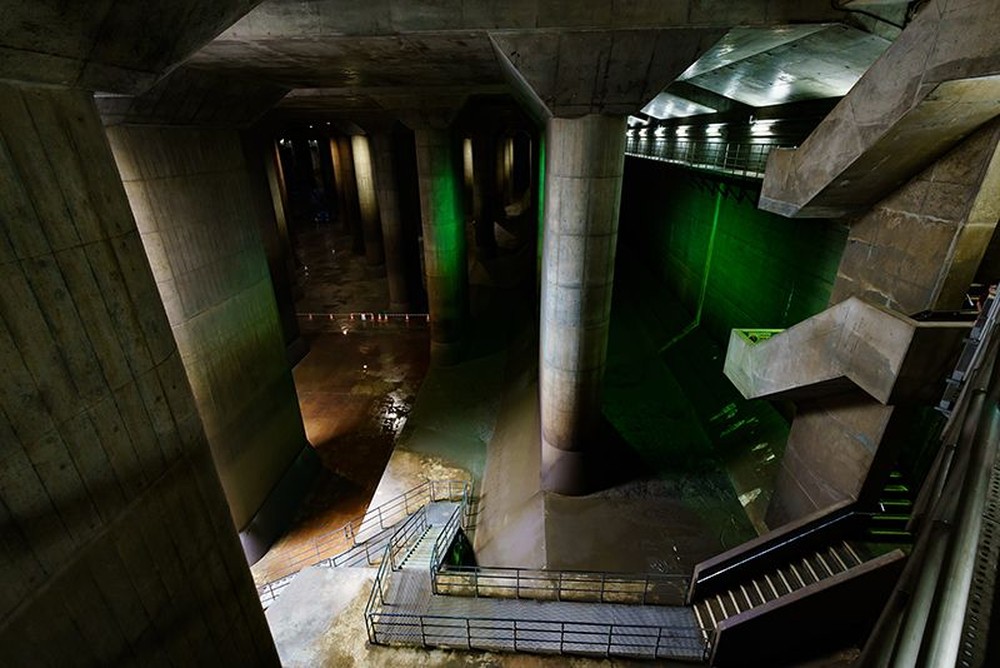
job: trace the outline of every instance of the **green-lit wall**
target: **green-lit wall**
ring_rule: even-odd
[[[728,183],[723,190],[719,179],[660,162],[635,158],[626,158],[619,236],[619,253],[635,253],[661,284],[649,291],[654,300],[658,290],[668,290],[678,296],[694,318],[701,302],[701,327],[720,344],[726,342],[733,327],[786,328],[826,308],[847,234],[847,227],[825,220],[791,220],[756,209],[757,191]]]

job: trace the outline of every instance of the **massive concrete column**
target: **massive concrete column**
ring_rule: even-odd
[[[591,466],[591,454],[601,415],[601,394],[609,325],[618,216],[624,160],[625,117],[590,115],[574,119],[552,118],[547,126],[546,205],[542,290],[540,384],[542,433],[542,485],[545,490],[571,495],[587,493],[599,482]]]
[[[351,233],[351,225],[347,193],[344,184],[344,169],[340,155],[339,142],[338,138],[330,137],[328,143],[333,167],[334,189],[336,194],[337,204],[337,219],[339,224],[345,232]]]
[[[431,345],[432,361],[439,364],[453,364],[461,360],[461,349],[467,311],[467,265],[463,210],[461,199],[461,179],[455,148],[448,128],[419,125],[415,129],[415,141],[422,219],[425,273],[431,329]]]
[[[109,128],[108,134],[152,270],[190,382],[236,526],[243,531],[265,508],[287,521],[299,498],[292,494],[275,513],[271,494],[299,457],[313,454],[306,440],[266,258],[259,231],[262,217],[274,224],[267,198],[255,197],[254,190],[264,193],[265,183],[252,180],[236,130],[125,126]],[[259,528],[244,538],[251,558],[259,557],[283,527],[279,524]]]
[[[92,97],[87,92],[0,85],[0,433],[0,519],[4,545],[0,562],[0,665],[278,665],[278,660],[229,513],[176,345]]]
[[[369,266],[383,265],[385,260],[379,216],[379,205],[376,192],[371,153],[368,138],[363,135],[354,135],[351,140],[359,208],[363,232],[366,258]]]
[[[473,171],[473,196],[474,204],[475,236],[478,256],[487,257],[495,257],[497,248],[494,224],[503,211],[499,196],[497,166],[498,161],[496,153],[497,145],[496,132],[482,131],[473,135],[472,143]]]
[[[370,141],[374,170],[376,191],[381,223],[382,240],[384,249],[390,301],[389,308],[391,312],[407,312],[411,309],[406,274],[405,249],[398,191],[392,133],[387,130],[372,134]]]
[[[363,223],[361,218],[351,137],[342,136],[337,139],[339,164],[340,170],[338,174],[340,183],[343,190],[348,223],[347,227],[352,235],[352,251],[357,255],[362,255],[366,253]]]

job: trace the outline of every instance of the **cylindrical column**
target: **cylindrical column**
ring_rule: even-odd
[[[0,395],[0,502],[4,539],[4,591],[0,598],[0,665],[107,665],[126,661],[141,665],[278,665],[278,659],[230,516],[176,344],[91,93],[1,84],[0,89],[0,298],[0,357],[4,388]],[[136,174],[135,164],[122,164],[122,174]]]
[[[369,266],[383,265],[385,261],[379,217],[379,204],[377,199],[368,137],[361,135],[355,135],[351,139],[359,207],[363,230],[366,260]]]
[[[352,252],[357,255],[362,255],[366,254],[363,224],[361,218],[352,144],[351,138],[346,136],[338,138],[338,149],[347,216],[352,237]]]
[[[403,232],[396,178],[392,134],[388,132],[379,132],[371,136],[371,150],[374,168],[375,184],[380,215],[382,238],[384,249],[391,312],[407,312],[410,308],[408,288],[406,278],[406,268]]]
[[[339,139],[332,136],[329,140],[329,150],[333,167],[333,176],[337,202],[337,216],[338,222],[345,232],[351,232],[351,226],[347,200],[347,194],[344,185],[344,171],[339,148]]]
[[[466,311],[467,275],[463,212],[461,197],[461,182],[449,130],[424,126],[415,129],[415,143],[421,207],[426,282],[431,328],[431,345],[432,361],[439,364],[452,364],[460,360],[462,338]]]
[[[497,183],[496,137],[494,133],[483,132],[474,135],[472,142],[473,156],[473,183],[475,234],[477,252],[480,257],[494,257],[496,253],[496,240],[494,224],[498,216],[499,202]]]
[[[574,495],[590,492],[599,483],[589,464],[589,454],[601,415],[601,388],[605,364],[624,153],[625,118],[595,115],[574,119],[552,118],[547,129],[546,197],[541,322],[540,388],[542,433],[542,488],[548,491]]]

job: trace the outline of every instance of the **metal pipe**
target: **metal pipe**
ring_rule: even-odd
[[[987,502],[989,482],[1000,437],[1000,408],[996,405],[1000,394],[1000,383],[994,383],[984,409],[980,425],[973,443],[967,484],[963,487],[955,529],[947,562],[939,586],[939,593],[932,623],[925,637],[925,650],[922,654],[928,661],[925,665],[954,665],[958,655],[976,559],[984,508]]]
[[[919,537],[890,600],[883,611],[857,665],[867,668],[878,666],[914,666],[919,658],[921,643],[934,602],[934,596],[944,560],[951,526],[968,472],[977,416],[981,414],[986,388],[991,386],[996,376],[994,369],[997,363],[997,338],[989,342],[984,364],[969,381],[971,388],[968,410],[958,439],[957,450],[942,490],[929,513],[932,520]]]

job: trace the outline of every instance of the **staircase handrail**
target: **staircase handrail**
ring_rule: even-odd
[[[454,566],[444,564],[432,572],[432,589],[435,594],[522,599],[679,606],[684,605],[691,578],[685,574],[536,569],[512,567]]]
[[[462,488],[461,499],[459,504],[452,513],[432,547],[430,558],[430,575],[432,583],[449,547],[457,534],[458,530],[466,524],[471,499],[472,487],[470,483],[465,482]]]
[[[333,566],[339,565],[337,561],[356,547],[378,538],[394,527],[399,521],[408,517],[432,501],[452,497],[455,486],[468,484],[463,480],[455,479],[433,480],[428,479],[377,506],[368,508],[364,514],[357,516],[338,528],[323,533],[311,539],[306,547],[282,558],[278,567],[271,566],[270,570],[279,572],[278,576],[257,587],[260,596],[265,597],[270,589],[275,589],[274,584],[307,567],[323,563]],[[379,556],[383,550],[378,545],[374,558],[371,550],[367,550],[363,560],[369,565],[379,564]]]
[[[829,540],[831,532],[843,533],[853,521],[858,521],[871,514],[860,511],[857,500],[849,499],[838,503],[780,527],[697,564],[693,570],[688,598],[690,602],[705,594],[707,589],[713,590],[726,588],[730,581],[737,579],[745,573],[742,569],[752,564],[754,569],[762,569],[781,562],[790,550],[799,551],[814,543],[821,544]]]

